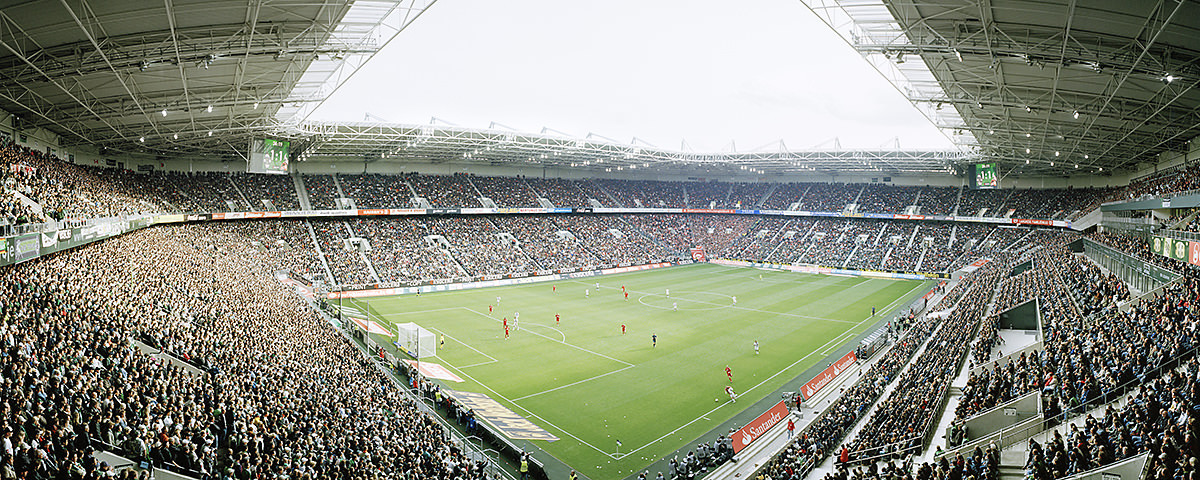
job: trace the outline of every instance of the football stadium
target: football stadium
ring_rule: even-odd
[[[726,5],[668,1],[590,5],[532,0],[494,4],[448,0],[25,0],[0,5],[0,479],[91,479],[844,480],[1190,479],[1200,476],[1200,331],[1200,38],[1200,3],[1188,1],[1061,1],[794,0]],[[600,129],[646,128],[628,141],[549,128],[385,120],[425,116],[427,107],[457,113],[477,107]],[[662,52],[726,41],[708,22],[726,23],[732,37],[804,39],[688,53],[718,61],[782,57],[773,67],[711,69],[703,79]],[[701,147],[715,132],[787,136],[760,148]],[[621,90],[625,76],[647,96],[627,99],[567,95],[546,85],[570,77],[574,90]],[[657,140],[691,128],[702,141],[666,148]],[[638,51],[664,66],[659,74],[644,73]],[[842,94],[811,90],[812,81],[846,85]],[[803,143],[829,128],[848,140]],[[742,98],[761,113],[726,108],[727,98]],[[531,38],[546,50],[516,53]],[[598,30],[630,37],[594,41]],[[667,104],[672,90],[689,105]]]

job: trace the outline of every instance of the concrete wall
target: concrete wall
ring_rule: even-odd
[[[967,428],[967,441],[973,440],[987,436],[1004,428],[1041,415],[1040,400],[1040,391],[1034,391],[986,411],[968,419],[963,423]]]

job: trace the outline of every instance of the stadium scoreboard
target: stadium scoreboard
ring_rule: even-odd
[[[971,176],[972,188],[977,189],[996,189],[1000,188],[996,165],[995,163],[982,163],[973,165],[973,171]]]
[[[285,140],[267,139],[251,139],[250,156],[247,172],[252,173],[275,174],[287,174],[289,156],[290,142]]]

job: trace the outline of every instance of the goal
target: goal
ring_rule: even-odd
[[[396,342],[398,347],[402,348],[411,356],[417,359],[435,356],[437,343],[436,336],[428,330],[414,323],[410,322],[396,325],[398,330]]]

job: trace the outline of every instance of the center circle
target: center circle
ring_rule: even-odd
[[[672,304],[678,304],[678,310],[696,311],[722,309],[733,306],[732,296],[723,294],[708,292],[683,291],[681,292],[673,292],[669,298],[664,294],[646,294],[639,297],[639,303],[648,307],[668,310],[672,310]]]

